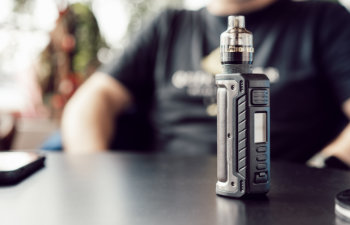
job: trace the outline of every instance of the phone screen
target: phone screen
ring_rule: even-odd
[[[15,184],[19,182],[33,173],[44,166],[45,156],[39,153],[33,152],[13,152],[10,151],[6,152],[0,152],[0,185],[4,185]]]
[[[10,171],[18,169],[24,166],[33,162],[39,158],[39,155],[34,153],[24,152],[1,152],[0,155],[0,171]]]

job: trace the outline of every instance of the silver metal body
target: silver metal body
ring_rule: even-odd
[[[234,124],[233,117],[227,115],[233,115],[233,107],[232,100],[238,97],[238,85],[237,81],[233,80],[218,80],[217,83],[218,90],[217,91],[217,105],[218,109],[217,120],[217,155],[218,159],[217,170],[217,174],[218,180],[216,186],[216,193],[223,195],[230,195],[236,197],[242,197],[245,193],[245,177],[236,170],[236,166],[233,162],[237,162],[237,154],[229,149],[234,149],[234,140],[233,136],[235,132],[234,127],[230,124]]]

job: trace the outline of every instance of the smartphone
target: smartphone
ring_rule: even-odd
[[[0,185],[10,185],[18,183],[44,166],[45,157],[43,154],[35,152],[18,152],[6,151],[4,152],[0,152]]]

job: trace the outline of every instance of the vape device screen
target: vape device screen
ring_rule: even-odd
[[[267,137],[266,133],[267,129],[266,124],[266,114],[265,112],[263,113],[255,113],[254,116],[254,142],[257,143],[262,143],[267,141]]]

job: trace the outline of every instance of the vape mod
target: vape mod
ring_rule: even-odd
[[[268,78],[263,74],[252,74],[253,53],[254,51],[251,31],[250,32],[245,29],[245,20],[243,16],[228,16],[228,28],[220,37],[221,63],[223,67],[223,74],[216,74],[217,96],[217,174],[216,193],[220,195],[235,197],[241,197],[248,194],[254,194],[267,193],[270,185],[270,110],[269,90],[270,84]]]

